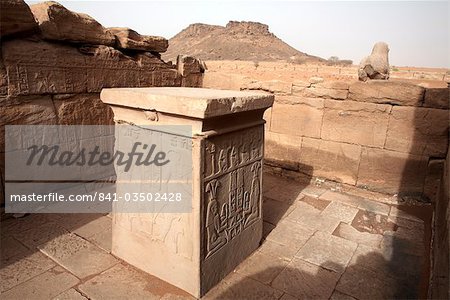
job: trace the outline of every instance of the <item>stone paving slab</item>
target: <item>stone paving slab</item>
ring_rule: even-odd
[[[295,204],[289,204],[282,202],[276,201],[269,198],[264,197],[263,200],[263,220],[275,225],[284,217],[288,215],[295,209]]]
[[[25,254],[29,252],[29,250],[17,240],[10,236],[4,236],[6,237],[2,237],[0,243],[1,247],[0,256],[1,261],[5,261],[15,256],[21,255]]]
[[[273,281],[272,286],[289,294],[299,298],[300,299],[328,299],[331,295],[340,276],[339,274],[333,271],[325,269],[316,265],[306,262],[299,258],[294,258],[282,272]]]
[[[416,298],[416,292],[412,290],[409,290],[394,278],[386,276],[382,276],[376,272],[361,267],[360,265],[356,266],[352,266],[347,269],[340,279],[336,289],[339,291],[352,296],[358,299],[390,299],[397,298],[405,299]]]
[[[159,299],[164,296],[171,296],[166,299],[174,298],[181,299],[195,299],[185,292],[153,276],[144,273],[124,264],[118,264],[113,267],[103,272],[97,276],[80,285],[78,289],[91,299]]]
[[[280,300],[296,300],[299,299],[286,293],[284,293],[282,297],[281,296]]]
[[[318,198],[328,190],[326,189],[312,185],[309,185],[302,189],[301,193],[305,195],[305,196],[309,196],[314,198]]]
[[[348,240],[321,232],[316,232],[300,250],[295,256],[306,261],[336,272],[341,273],[344,271],[352,257],[354,252],[357,248],[357,244]]]
[[[422,269],[423,258],[416,256],[397,252],[396,249],[385,249],[370,247],[363,245],[358,245],[358,246],[349,264],[349,267],[362,266],[366,269],[370,270],[382,276],[394,277],[399,278],[418,277]]]
[[[71,288],[53,298],[52,300],[87,300],[87,298],[85,297],[79,292],[73,288]]]
[[[331,201],[339,202],[368,211],[384,215],[389,215],[390,210],[390,206],[386,204],[362,198],[362,197],[341,193],[330,191],[328,191],[320,196],[320,199]]]
[[[291,260],[301,247],[303,244],[299,244],[295,245],[295,244],[286,245],[276,242],[269,240],[265,240],[262,244],[258,250],[260,252],[274,257],[281,258],[288,260]]]
[[[71,233],[69,233],[58,237],[38,247],[43,253],[47,255],[62,266],[81,279],[85,278],[103,271],[118,263],[118,262],[114,257],[85,240]]]
[[[249,257],[242,263],[236,268],[236,272],[254,279],[265,284],[270,284],[273,280],[286,266],[290,260],[265,254],[258,251]]]
[[[107,229],[97,233],[87,238],[87,240],[88,240],[100,248],[109,253],[111,252],[112,244],[112,238],[111,240],[112,234],[112,229],[111,227]]]
[[[2,260],[0,268],[0,292],[3,292],[12,288],[13,287],[23,283],[37,275],[41,274],[56,266],[54,262],[41,253],[37,252],[31,252],[21,255],[12,257],[7,260]]]
[[[309,205],[305,202],[300,201],[296,206],[296,207],[285,219],[299,224],[303,227],[312,229],[313,230],[321,230],[327,232],[331,234],[333,232],[340,222],[340,220],[336,219],[326,216],[321,216],[321,211]]]
[[[330,298],[330,300],[356,300],[356,298],[350,296],[338,291],[339,290],[335,290]]]
[[[19,231],[12,234],[14,238],[18,240],[28,247],[29,249],[33,249],[39,245],[52,240],[60,236],[65,234],[69,234],[69,232],[60,226],[56,223],[52,222],[49,222],[24,231]]]
[[[358,211],[358,209],[338,202],[332,202],[322,211],[321,216],[337,219],[345,223],[351,223]]]
[[[258,300],[262,299],[273,300],[277,300],[282,296],[283,292],[261,283],[251,278],[241,275],[238,273],[231,273],[225,278],[215,287],[206,294],[202,299],[205,300],[219,299],[228,300],[244,299],[249,300]]]
[[[343,238],[347,240],[352,241],[359,244],[375,247],[379,247],[383,238],[383,236],[379,234],[372,234],[367,232],[363,232],[359,231],[351,225],[341,222],[333,233],[333,235]]]
[[[399,209],[395,206],[391,206],[389,214],[390,217],[394,217],[411,220],[411,221],[422,222],[423,222],[421,219],[404,211]]]
[[[323,211],[331,202],[329,201],[320,199],[305,195],[300,201],[304,202],[313,207],[321,211]]]
[[[279,222],[275,228],[270,232],[266,238],[267,240],[279,243],[287,246],[296,248],[300,249],[313,234],[314,230],[303,226],[300,224],[293,222],[289,220],[284,220]]]
[[[13,288],[2,294],[2,299],[41,299],[51,299],[66,290],[76,285],[79,281],[76,277],[66,271],[62,267],[57,266],[27,281],[20,285]]]
[[[23,232],[38,227],[47,223],[52,220],[49,219],[49,214],[32,214],[22,218],[17,218],[19,219],[11,218],[1,221],[0,230],[2,236],[10,236],[16,233]]]

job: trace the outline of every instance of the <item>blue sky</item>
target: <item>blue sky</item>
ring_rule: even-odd
[[[378,41],[386,41],[390,46],[390,65],[404,66],[450,67],[449,30],[449,22],[450,10],[448,1],[378,1],[374,2],[364,1],[238,1],[172,1],[59,1],[70,10],[89,14],[106,27],[129,27],[142,34],[159,35],[169,38],[192,23],[200,23],[224,25],[230,20],[241,21],[258,21],[269,25],[269,30],[286,42],[300,51],[326,58],[337,56],[342,59],[351,59],[356,63],[369,54],[374,43]],[[30,4],[37,1],[25,1]]]

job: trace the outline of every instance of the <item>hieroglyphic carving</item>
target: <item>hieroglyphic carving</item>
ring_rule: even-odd
[[[4,64],[8,79],[8,95],[17,95],[100,92],[102,88],[111,87],[139,87],[162,86],[181,86],[181,78],[174,66],[165,63],[154,57],[144,57],[134,58],[124,55],[119,51],[107,46],[71,47],[72,46],[43,42],[36,42],[24,40],[15,40],[6,42],[2,46]]]
[[[206,205],[205,225],[206,229],[206,257],[210,256],[237,236],[246,228],[261,217],[261,176],[263,127],[259,126],[253,128],[214,137],[207,140],[205,150],[205,168],[204,189]]]

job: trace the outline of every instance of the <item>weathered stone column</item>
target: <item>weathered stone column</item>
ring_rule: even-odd
[[[157,217],[156,214],[131,214],[125,217],[120,213],[113,213],[113,238],[112,253],[133,265],[185,290],[196,297],[201,297],[239,264],[259,246],[262,236],[262,172],[264,148],[264,125],[263,112],[273,104],[273,96],[264,93],[191,88],[122,88],[118,89],[104,89],[101,94],[101,100],[110,105],[114,113],[115,122],[139,125],[192,125],[192,211],[184,214],[163,214]],[[152,227],[169,228],[161,235],[156,236],[149,228],[148,219],[152,219]]]

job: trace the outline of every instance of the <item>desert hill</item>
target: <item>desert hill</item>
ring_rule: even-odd
[[[268,25],[255,22],[242,22],[230,21],[225,27],[214,25],[201,24],[199,23],[190,25],[169,40],[169,47],[166,53],[162,56],[164,60],[175,60],[178,54],[183,54],[190,55],[205,60],[236,60],[259,61],[278,61],[276,60],[299,62],[320,62],[324,61],[323,59],[303,53],[288,45],[269,31]]]

